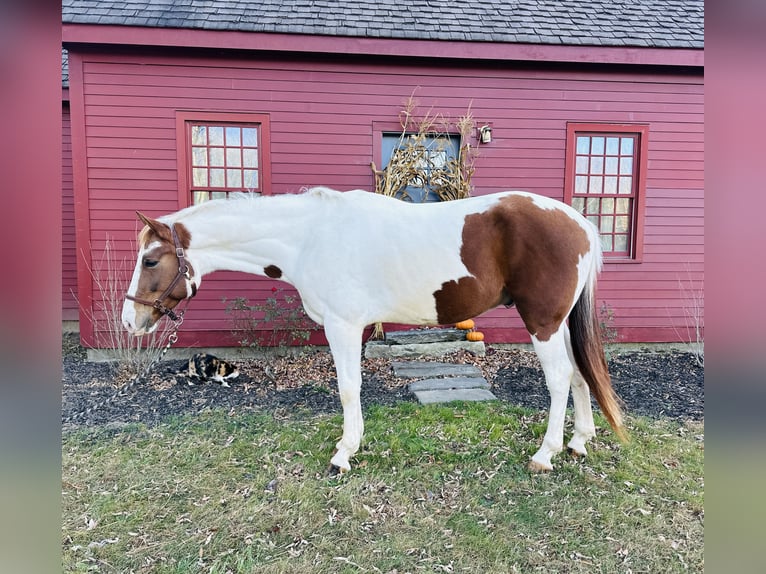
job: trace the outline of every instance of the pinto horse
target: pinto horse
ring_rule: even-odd
[[[528,464],[533,471],[552,470],[551,457],[563,449],[565,409],[571,384],[574,408],[574,433],[567,447],[576,454],[586,455],[585,443],[596,434],[590,400],[591,391],[617,436],[624,438],[621,410],[608,373],[594,303],[594,289],[602,258],[597,229],[573,208],[550,198],[524,192],[505,192],[440,203],[414,204],[360,190],[341,192],[319,186],[300,194],[259,197],[248,195],[208,201],[153,220],[138,213],[145,226],[139,234],[137,262],[122,311],[123,325],[134,335],[152,331],[164,313],[174,317],[173,307],[196,294],[203,276],[217,270],[243,271],[285,281],[297,288],[307,315],[323,327],[334,360],[344,418],[342,436],[330,461],[333,471],[347,472],[363,436],[363,420],[360,400],[362,335],[365,327],[378,322],[410,324],[450,324],[471,318],[501,304],[517,307],[542,366],[551,400],[547,429],[541,446]]]

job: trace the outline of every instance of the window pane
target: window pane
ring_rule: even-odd
[[[237,169],[226,169],[227,183],[227,187],[242,187],[242,175],[241,170]]]
[[[224,145],[223,132],[223,128],[219,126],[211,126],[208,128],[209,138],[209,145]]]
[[[243,142],[243,146],[257,147],[258,144],[257,139],[257,128],[242,128]]]
[[[193,147],[192,150],[192,166],[207,166],[207,148],[201,147]]]
[[[224,167],[224,148],[211,148],[209,151],[209,160],[211,166],[217,166]]]
[[[254,170],[244,170],[244,187],[248,189],[254,189],[258,188],[258,171]]]
[[[205,126],[192,126],[191,130],[192,138],[192,145],[207,145],[207,132]]]
[[[212,187],[225,187],[224,173],[224,169],[210,169],[210,181],[209,185]]]
[[[189,193],[193,204],[200,203],[215,198],[226,197],[232,192],[247,190],[259,193],[261,166],[259,151],[260,125],[254,124],[245,126],[236,124],[198,125],[188,122],[187,152],[189,165],[185,168],[190,170]]]
[[[627,198],[620,198],[616,200],[616,213],[625,214],[629,213],[630,205],[630,200]]]
[[[574,141],[568,140],[573,149],[568,148],[569,161],[574,160],[574,169],[570,176],[571,205],[597,227],[605,253],[612,257],[631,256],[635,218],[636,197],[640,174],[636,147],[640,142],[638,134],[621,128],[614,133],[606,124],[600,127],[588,127],[593,130],[574,134]]]
[[[592,176],[589,182],[588,193],[593,194],[599,194],[602,192],[603,182],[603,177],[597,176]]]
[[[628,230],[628,226],[629,220],[628,216],[617,216],[615,219],[615,232],[620,233],[626,233]]]
[[[442,150],[430,150],[428,153],[428,159],[430,167],[438,169],[442,168],[447,164],[448,158],[446,151]]]
[[[226,135],[226,146],[241,146],[240,133],[240,127],[225,127]]]
[[[592,144],[591,153],[594,155],[603,155],[604,151],[605,137],[592,137]]]
[[[226,149],[226,165],[230,167],[241,167],[241,153],[240,148],[234,148],[232,149]]]
[[[258,167],[258,149],[249,149],[245,148],[242,152],[243,156],[243,163],[244,167]]]
[[[201,168],[193,168],[192,172],[193,186],[197,187],[208,186],[207,173],[207,169]]]

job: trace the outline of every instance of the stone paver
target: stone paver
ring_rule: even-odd
[[[409,361],[393,361],[391,365],[395,376],[402,378],[419,378],[424,377],[457,376],[480,377],[482,376],[480,369],[473,365],[455,364],[439,362]]]
[[[482,377],[475,378],[465,377],[451,377],[449,378],[438,378],[426,379],[414,382],[408,385],[409,390],[413,392],[433,390],[466,389],[476,388],[489,389],[491,385]]]
[[[418,379],[409,384],[408,388],[416,397],[421,404],[444,403],[455,401],[475,401],[498,400],[490,390],[490,385],[482,375],[481,370],[474,365],[416,360],[404,361],[393,360],[391,366],[394,374],[397,378],[408,379]],[[484,342],[471,342],[464,340],[464,333],[454,329],[432,329],[387,333],[387,341],[370,341],[365,346],[365,358],[409,358],[416,359],[426,356],[439,356],[461,349],[465,349],[479,356],[483,356],[485,351]]]
[[[486,349],[483,341],[475,342],[463,340],[461,341],[450,341],[430,343],[408,344],[388,344],[382,341],[371,341],[365,344],[364,351],[365,358],[416,358],[425,356],[434,357],[439,357],[462,350],[468,351],[476,356],[485,356]]]
[[[438,390],[418,391],[414,393],[421,404],[446,403],[453,401],[478,401],[497,400],[497,397],[487,390],[479,388],[473,388],[469,389],[458,389]]]

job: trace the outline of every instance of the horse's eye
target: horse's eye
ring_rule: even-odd
[[[155,260],[145,259],[143,262],[144,267],[149,268],[153,268],[157,266],[159,261]]]

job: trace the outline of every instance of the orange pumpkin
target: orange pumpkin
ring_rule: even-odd
[[[469,319],[462,321],[455,324],[455,328],[462,330],[470,330],[474,328],[475,324],[473,320],[472,319]]]
[[[467,333],[466,334],[466,339],[469,341],[477,342],[479,341],[483,341],[484,337],[484,333],[477,331],[471,331]]]

